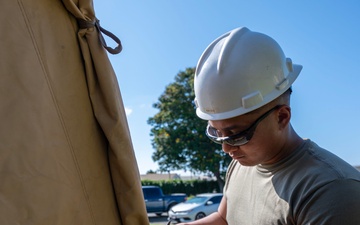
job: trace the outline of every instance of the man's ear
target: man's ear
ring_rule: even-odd
[[[283,106],[279,109],[277,114],[278,118],[278,122],[279,126],[280,129],[284,129],[290,122],[291,114],[291,110],[290,106],[284,105],[286,106]]]

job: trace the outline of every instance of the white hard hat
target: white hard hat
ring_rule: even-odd
[[[200,58],[196,68],[194,81],[196,112],[199,117],[205,120],[221,120],[241,115],[254,110],[270,102],[278,97],[283,93],[290,88],[302,69],[301,65],[292,64],[291,58],[286,58],[281,48],[275,40],[264,34],[250,31],[247,27],[241,27],[224,34],[211,43],[206,49]]]

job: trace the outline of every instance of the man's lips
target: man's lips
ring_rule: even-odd
[[[229,155],[231,157],[234,159],[239,159],[245,157],[245,155],[241,155],[235,154],[230,152]]]

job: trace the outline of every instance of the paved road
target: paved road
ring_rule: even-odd
[[[163,213],[161,217],[154,215],[156,214],[149,213],[148,216],[149,220],[151,224],[162,225],[166,225],[168,221],[167,222],[167,217],[168,217],[167,213]]]

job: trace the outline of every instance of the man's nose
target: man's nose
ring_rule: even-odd
[[[224,143],[223,142],[222,147],[223,151],[228,154],[237,150],[239,148],[236,146],[232,146],[228,144]]]

